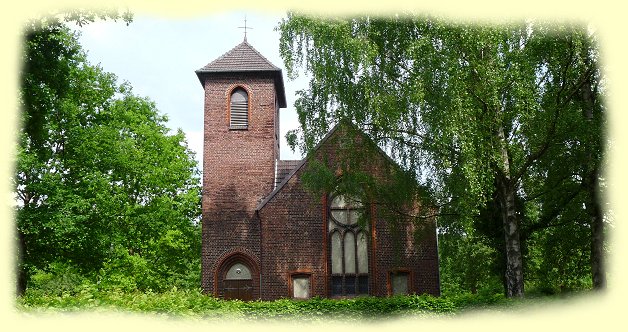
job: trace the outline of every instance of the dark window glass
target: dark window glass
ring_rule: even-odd
[[[331,292],[333,296],[338,296],[342,295],[342,277],[340,276],[332,276],[331,279]]]
[[[368,276],[359,276],[358,279],[358,294],[368,294]]]
[[[356,277],[354,276],[345,276],[345,294],[348,295],[355,295],[356,293]]]

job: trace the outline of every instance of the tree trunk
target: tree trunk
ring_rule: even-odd
[[[584,185],[588,194],[588,199],[586,205],[586,210],[588,214],[591,228],[591,268],[593,288],[597,290],[605,289],[606,285],[606,280],[604,258],[604,232],[603,215],[599,197],[599,186],[598,182],[599,176],[600,158],[595,152],[596,150],[595,145],[601,142],[594,140],[588,143],[587,164],[588,174],[583,178]],[[581,96],[585,106],[583,112],[584,117],[589,126],[595,126],[595,114],[596,94],[593,90],[593,83],[590,76],[585,82],[580,90]]]
[[[515,200],[515,187],[510,174],[510,160],[508,152],[503,128],[499,127],[497,135],[501,144],[501,168],[497,173],[498,196],[501,207],[501,212],[503,224],[505,240],[506,258],[506,270],[505,274],[506,288],[506,296],[510,298],[515,297],[523,297],[524,293],[523,274],[523,268],[519,229],[519,221],[516,213]]]
[[[27,276],[26,271],[23,265],[24,261],[24,257],[26,249],[26,244],[23,232],[18,229],[17,232],[18,238],[18,242],[17,253],[18,251],[17,260],[17,287],[16,291],[18,296],[24,295],[27,285]]]
[[[592,238],[591,241],[591,263],[593,287],[594,289],[599,290],[605,289],[606,285],[606,280],[604,264],[604,248],[603,250],[604,239],[603,218],[598,195],[597,176],[597,172],[593,172],[587,187],[590,199],[586,206],[586,210],[588,211],[591,225]]]
[[[509,183],[508,178],[501,175],[499,182],[499,195],[501,206],[501,211],[504,231],[506,252],[506,270],[505,274],[506,288],[506,296],[511,298],[514,297],[523,297],[524,293],[523,280],[523,270],[522,257],[519,232],[519,224],[515,208],[515,195],[513,185]]]

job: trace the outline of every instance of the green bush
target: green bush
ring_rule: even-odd
[[[480,295],[468,294],[444,297],[436,297],[425,295],[417,295],[386,297],[359,297],[351,299],[337,299],[315,298],[308,300],[298,300],[282,299],[274,301],[256,301],[246,302],[235,300],[222,300],[204,294],[198,289],[189,289],[179,290],[175,288],[161,293],[150,291],[125,291],[123,287],[114,287],[104,292],[101,286],[97,287],[90,283],[79,286],[77,292],[57,294],[29,291],[17,301],[18,308],[25,310],[42,309],[65,311],[87,310],[98,308],[106,308],[134,312],[152,313],[186,317],[258,320],[293,319],[314,321],[319,320],[376,320],[409,315],[452,315],[468,309],[477,308],[500,307],[514,302],[500,294],[488,294]]]
[[[89,282],[75,267],[69,264],[61,262],[54,262],[49,264],[45,270],[41,270],[37,269],[30,277],[29,286],[33,291],[41,292],[41,293],[54,296],[59,296],[63,294],[74,294],[79,291],[80,286]]]
[[[501,305],[508,304],[511,300],[507,299],[503,294],[493,294],[489,293],[477,294],[472,294],[468,293],[448,297],[453,304],[455,308],[459,311],[463,309],[474,308],[481,308],[489,306]]]
[[[155,289],[159,290],[160,286],[155,277],[153,272],[145,258],[138,255],[130,255],[127,250],[123,249],[116,250],[116,256],[104,263],[99,275],[98,282],[99,287],[104,290],[125,292],[142,291],[150,291]]]

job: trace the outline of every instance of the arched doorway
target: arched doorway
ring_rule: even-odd
[[[217,285],[217,295],[225,299],[237,299],[247,301],[259,298],[259,292],[256,286],[259,284],[259,271],[256,262],[247,255],[239,252],[230,255],[223,259],[217,271],[216,277]]]
[[[241,262],[236,262],[230,266],[225,275],[223,281],[223,295],[224,299],[228,299],[253,300],[253,281],[251,271],[249,267]]]

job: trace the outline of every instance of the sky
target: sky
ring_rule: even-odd
[[[238,45],[244,39],[244,22],[245,16],[247,21],[247,41],[272,63],[283,71],[288,107],[280,110],[280,159],[302,159],[300,151],[293,152],[287,145],[285,135],[287,131],[298,127],[298,120],[294,109],[295,91],[306,88],[308,82],[302,77],[291,82],[287,77],[283,61],[279,55],[279,32],[273,30],[285,15],[281,12],[274,13],[234,12],[215,14],[193,19],[174,19],[137,15],[128,26],[123,22],[99,21],[77,29],[81,34],[79,41],[87,53],[90,64],[99,64],[106,71],[117,75],[119,83],[129,81],[135,94],[153,100],[160,112],[167,115],[169,120],[167,125],[173,132],[180,128],[185,132],[189,147],[195,152],[201,169],[202,166],[203,114],[204,91],[194,72]]]

